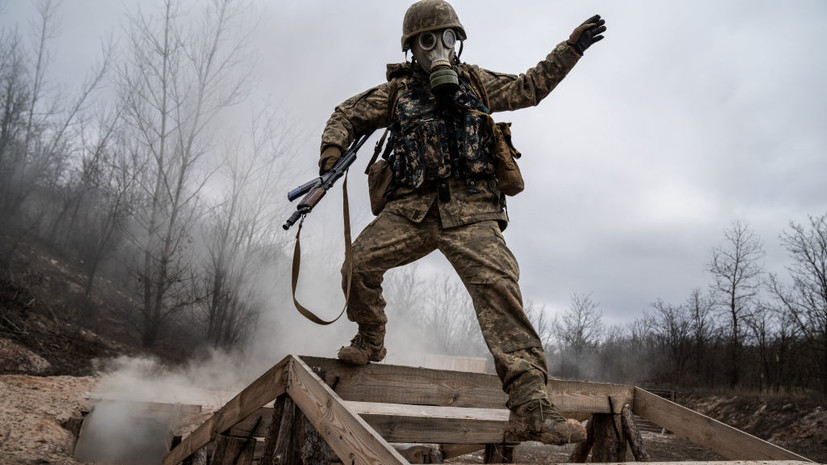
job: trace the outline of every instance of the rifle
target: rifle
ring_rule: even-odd
[[[329,171],[314,179],[301,185],[294,189],[288,192],[288,200],[291,202],[303,195],[306,194],[304,198],[298,203],[297,209],[282,227],[287,231],[293,224],[312,210],[324,196],[329,189],[332,188],[336,181],[344,175],[356,159],[356,154],[359,149],[374,131],[372,130],[356,138],[351,145]]]

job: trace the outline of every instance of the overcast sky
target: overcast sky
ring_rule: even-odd
[[[537,107],[495,115],[496,120],[513,121],[514,143],[523,154],[520,164],[526,179],[526,191],[508,201],[511,223],[504,236],[520,263],[523,296],[558,312],[568,307],[572,293],[590,294],[600,305],[606,323],[620,323],[637,317],[657,298],[681,304],[693,288],[706,289],[711,278],[705,270],[711,251],[734,220],[747,221],[766,244],[766,270],[782,273],[787,258],[777,239],[789,222],[827,213],[827,54],[822,48],[827,27],[827,3],[822,0],[770,1],[759,0],[623,1],[455,0],[453,4],[468,34],[462,59],[494,71],[520,73],[533,66],[584,20],[597,12],[607,20],[606,39],[592,47],[557,89]],[[277,103],[299,136],[294,161],[301,183],[315,174],[320,131],[336,103],[383,81],[386,63],[403,61],[400,43],[402,18],[408,1],[260,1],[252,5],[253,48],[258,57],[249,71],[256,80],[253,95]],[[158,1],[65,0],[60,8],[61,36],[54,44],[53,80],[80,78],[97,57],[102,38],[123,34],[123,12],[139,4],[146,12],[157,8]],[[340,234],[340,203],[328,201],[304,229]],[[350,176],[357,231],[371,220],[361,168]],[[28,0],[0,0],[3,27],[18,23],[23,27],[34,12]],[[441,256],[426,257],[420,269],[445,273],[451,268]],[[360,154],[359,168],[369,159],[373,141]]]

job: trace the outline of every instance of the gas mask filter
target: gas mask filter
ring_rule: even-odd
[[[419,34],[416,40],[418,46],[413,48],[414,55],[421,67],[430,72],[429,83],[433,93],[444,93],[455,89],[459,86],[458,75],[452,67],[452,54],[456,40],[456,35],[452,28],[439,31],[430,31]]]

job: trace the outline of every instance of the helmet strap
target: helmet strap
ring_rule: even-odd
[[[455,63],[458,64],[460,63],[460,57],[462,53],[464,45],[464,41],[460,40],[459,43],[460,43],[459,50],[455,57]]]

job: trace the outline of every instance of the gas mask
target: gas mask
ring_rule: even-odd
[[[412,50],[415,59],[424,70],[430,73],[429,83],[432,92],[441,94],[456,89],[459,85],[457,71],[452,66],[454,58],[454,46],[456,42],[456,34],[453,29],[445,29],[441,31],[429,31],[421,33],[415,38]]]

